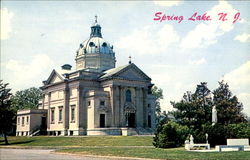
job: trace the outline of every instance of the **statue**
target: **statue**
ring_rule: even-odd
[[[194,139],[192,135],[190,135],[190,144],[194,144]]]
[[[208,134],[206,133],[205,135],[206,139],[206,143],[208,144]]]
[[[215,125],[217,122],[217,113],[216,106],[213,106],[212,111],[212,125]]]

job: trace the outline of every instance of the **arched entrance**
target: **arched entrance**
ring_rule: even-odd
[[[134,128],[135,126],[135,113],[129,113],[127,114],[127,118],[128,126],[126,127],[129,127]]]
[[[131,102],[127,102],[125,105],[124,112],[125,110],[125,117],[126,123],[126,127],[130,127],[132,128],[136,127],[136,110],[134,106]]]

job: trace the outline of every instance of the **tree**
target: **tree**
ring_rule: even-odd
[[[237,97],[235,95],[234,97],[232,93],[229,89],[229,85],[222,80],[223,81],[217,82],[219,83],[219,87],[213,91],[214,98],[213,96],[214,105],[216,106],[218,118],[218,123],[225,124],[229,124],[236,123],[245,122],[247,121],[242,112],[243,108],[243,104],[239,102]]]
[[[201,128],[202,124],[206,123],[211,121],[211,116],[212,104],[213,104],[211,96],[211,92],[208,88],[206,82],[202,82],[198,85],[197,85],[195,93],[192,94],[190,91],[184,93],[183,99],[179,102],[171,102],[172,106],[177,110],[171,112],[171,113],[180,124],[195,128]]]
[[[8,142],[7,137],[7,133],[13,124],[15,119],[15,113],[11,107],[11,104],[10,97],[12,94],[10,93],[11,89],[7,88],[8,84],[4,84],[2,80],[0,80],[0,130],[3,135],[4,135],[5,143],[7,146]]]
[[[31,88],[19,91],[16,92],[14,96],[11,97],[11,106],[17,110],[22,109],[36,109],[38,107],[38,103],[39,101],[42,97],[42,93],[40,89],[33,87]]]
[[[162,89],[157,87],[158,86],[154,86],[152,89],[152,93],[155,97],[156,99],[155,103],[156,113],[156,120],[158,123],[161,115],[161,111],[160,100],[164,99],[163,98],[163,91]]]

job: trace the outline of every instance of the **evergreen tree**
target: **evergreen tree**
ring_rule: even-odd
[[[7,134],[13,124],[15,120],[15,113],[11,107],[11,103],[10,99],[11,93],[10,94],[11,89],[7,88],[8,84],[4,84],[2,80],[0,80],[0,130],[1,132],[4,136],[5,144],[8,145]]]
[[[218,123],[225,124],[237,123],[242,122],[246,122],[246,118],[245,118],[243,113],[242,112],[243,108],[243,104],[239,102],[237,97],[235,95],[234,97],[232,93],[229,89],[229,85],[222,80],[223,81],[217,82],[219,83],[219,87],[213,91],[214,98],[213,96],[214,105],[216,106],[218,118]]]
[[[180,124],[186,125],[190,127],[199,128],[203,125],[202,124],[206,123],[211,121],[211,116],[212,104],[213,104],[211,96],[211,92],[208,88],[206,82],[202,82],[198,85],[197,85],[195,93],[192,94],[190,91],[184,93],[183,99],[179,102],[171,102],[172,105],[176,110],[172,112],[171,113]]]

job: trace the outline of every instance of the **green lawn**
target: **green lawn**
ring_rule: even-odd
[[[74,137],[56,137],[42,136],[39,136],[35,137],[8,137],[8,142],[9,140],[10,145],[25,146],[152,146],[152,141],[153,137],[151,136],[94,136]],[[0,145],[4,145],[3,137],[1,137],[0,140]]]
[[[250,158],[250,152],[242,152],[244,151],[236,152],[211,152],[209,153],[191,152],[186,151],[182,148],[163,149],[151,148],[145,148],[139,147],[141,148],[111,147],[101,147],[97,148],[88,148],[68,149],[64,149],[56,151],[58,152],[63,152],[80,154],[97,155],[115,156],[130,157],[151,158],[159,159],[178,160],[176,159],[185,160],[195,160],[193,159],[200,160],[249,160]]]
[[[62,152],[80,154],[97,155],[112,156],[135,157],[146,158],[167,159],[171,160],[178,159],[215,160],[228,160],[232,159],[239,160],[250,160],[250,152],[220,152],[208,153],[188,152],[183,149],[183,147],[179,148],[165,149],[157,149],[152,146],[152,136],[95,136],[73,137],[58,137],[40,136],[37,137],[8,137],[10,145],[8,146],[30,147],[34,146],[51,147],[63,146],[65,148],[56,148],[60,149],[55,152]],[[4,142],[2,136],[0,139],[0,147],[4,147]]]

